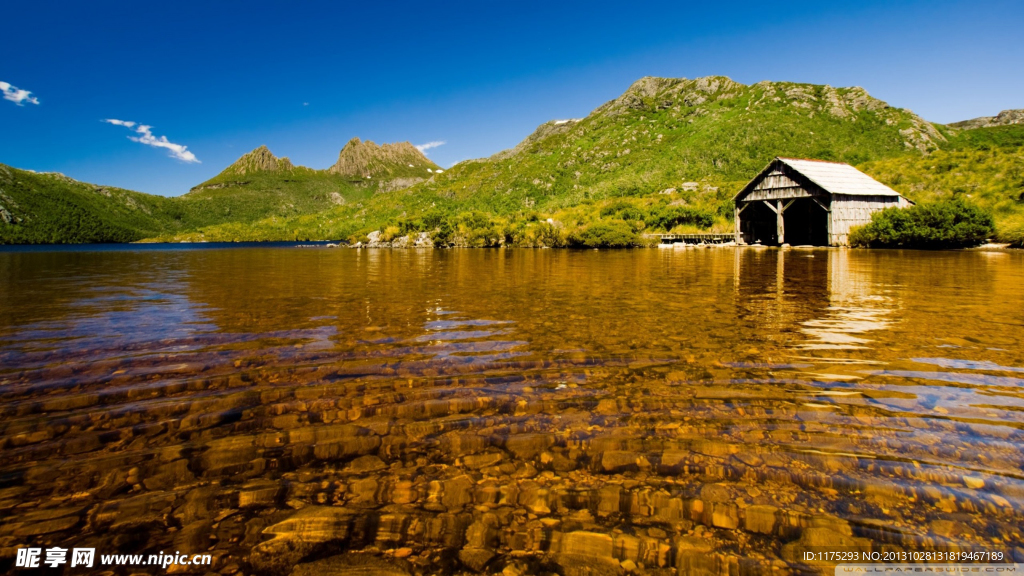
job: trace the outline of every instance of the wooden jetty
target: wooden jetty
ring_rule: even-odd
[[[723,244],[735,241],[735,235],[731,233],[724,234],[704,233],[695,233],[693,234],[645,234],[644,238],[657,238],[661,244],[667,244],[682,243],[691,244]]]

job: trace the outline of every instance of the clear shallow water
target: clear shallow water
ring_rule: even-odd
[[[785,573],[819,569],[824,565],[802,559],[807,550],[998,550],[1024,559],[1024,253],[731,250],[558,251],[554,250],[360,251],[343,249],[244,248],[205,250],[0,252],[0,568],[11,566],[15,548],[33,545],[95,546],[98,553],[206,552],[219,573],[425,573],[496,572],[585,574],[642,573]]]

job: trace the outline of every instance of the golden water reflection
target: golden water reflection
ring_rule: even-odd
[[[627,251],[481,250],[422,251],[279,249],[0,253],[0,563],[10,568],[16,548],[33,545],[90,546],[109,553],[209,552],[222,574],[509,573],[793,573],[823,568],[804,559],[804,550],[998,549],[1023,562],[1024,446],[1024,254],[732,249]]]

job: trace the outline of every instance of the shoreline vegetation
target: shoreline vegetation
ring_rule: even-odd
[[[987,211],[960,198],[949,199],[919,204],[905,208],[890,208],[874,213],[869,224],[855,228],[851,233],[850,242],[853,247],[947,249],[968,248],[984,244],[996,231],[993,216]]]
[[[584,118],[547,122],[512,149],[443,170],[407,143],[378,145],[353,139],[341,150],[337,164],[322,170],[297,166],[261,146],[183,196],[169,198],[80,182],[59,174],[24,171],[0,165],[0,244],[139,242],[346,241],[350,243],[431,244],[437,246],[510,246],[565,248],[618,248],[646,246],[649,233],[732,233],[734,194],[774,156],[847,162],[919,204],[952,203],[982,211],[990,217],[964,237],[963,230],[922,232],[923,228],[886,214],[855,238],[860,245],[947,248],[975,245],[986,239],[1024,248],[1024,126],[1017,115],[1004,113],[983,123],[934,124],[870,96],[864,89],[779,82],[746,85],[718,76],[695,79],[643,78]]]

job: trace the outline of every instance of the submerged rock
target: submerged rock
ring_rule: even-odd
[[[263,534],[272,534],[273,538],[254,547],[249,557],[250,563],[257,569],[277,574],[284,573],[318,545],[323,543],[341,541],[349,536],[353,512],[343,508],[319,506],[309,506],[298,511],[288,518],[263,530]]]

